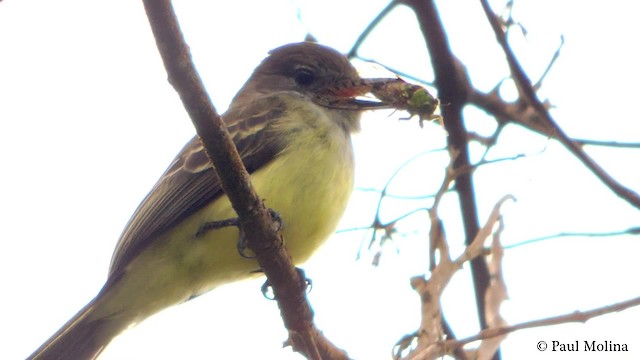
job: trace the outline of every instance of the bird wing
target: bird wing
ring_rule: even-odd
[[[113,255],[109,274],[110,278],[119,273],[158,236],[219,197],[223,194],[220,182],[210,162],[198,137],[196,136],[187,143],[136,210],[124,230]],[[272,121],[285,113],[286,107],[281,96],[265,96],[242,106],[234,106],[222,116],[244,164],[250,174],[267,164],[282,150],[283,144],[271,129]]]

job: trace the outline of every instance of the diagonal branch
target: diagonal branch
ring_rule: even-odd
[[[184,40],[170,0],[143,0],[144,5],[158,48],[167,72],[169,81],[178,93],[191,119],[221,182],[222,186],[238,216],[249,246],[256,254],[257,260],[273,288],[284,323],[289,332],[289,340],[295,350],[301,352],[310,359],[348,359],[347,355],[324,338],[313,323],[313,314],[306,297],[306,286],[293,265],[280,236],[275,229],[271,216],[251,185],[249,176],[222,120],[213,106],[193,64],[188,46]]]
[[[447,340],[442,343],[443,348],[448,349],[455,347],[460,347],[471,342],[503,335],[520,330],[575,322],[584,323],[596,317],[612,313],[626,310],[630,308],[640,306],[640,297],[630,299],[609,305],[584,311],[577,311],[547,318],[534,320],[513,325],[480,331],[478,334],[465,338],[457,340]]]
[[[499,20],[490,7],[487,0],[480,0],[488,20],[496,36],[497,40],[506,56],[512,76],[516,84],[521,98],[525,100],[551,129],[556,135],[560,142],[606,185],[617,195],[625,200],[636,208],[640,209],[640,195],[632,190],[622,185],[589,156],[562,130],[551,116],[543,104],[538,98],[530,80],[517,60],[506,39],[506,34]]]

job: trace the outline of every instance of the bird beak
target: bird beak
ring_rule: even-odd
[[[372,87],[372,80],[361,79],[349,80],[337,83],[316,94],[315,102],[323,106],[336,109],[353,110],[367,110],[380,109],[389,107],[384,102],[369,98],[364,98],[367,94],[371,93]],[[392,79],[376,79],[379,81]]]
[[[418,115],[421,121],[426,120],[442,120],[441,116],[433,113],[438,109],[440,102],[421,86],[409,83],[399,78],[375,78],[367,79],[350,80],[336,84],[317,94],[316,103],[330,108],[356,110],[395,109],[408,111],[411,116]],[[371,94],[376,99],[362,97]]]

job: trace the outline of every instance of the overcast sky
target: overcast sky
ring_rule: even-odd
[[[0,158],[4,169],[0,191],[0,280],[3,285],[0,313],[0,359],[17,359],[26,357],[96,294],[104,282],[113,249],[127,219],[194,130],[178,98],[168,83],[140,2],[131,1],[7,0],[0,4]],[[637,85],[640,81],[637,12],[622,0],[604,3],[519,0],[513,14],[528,30],[527,41],[515,30],[511,42],[533,80],[538,78],[564,36],[567,44],[539,94],[554,103],[553,115],[572,137],[638,142]],[[355,259],[367,232],[348,232],[335,235],[304,268],[315,284],[310,296],[319,329],[356,359],[388,359],[393,343],[419,326],[419,299],[409,286],[409,277],[427,272],[424,212],[402,224],[403,234],[383,248],[380,267],[369,265],[375,253],[363,251],[360,261]],[[223,113],[231,99],[269,49],[313,35],[321,42],[344,52],[388,1],[275,1],[213,2],[177,1],[177,11],[197,67],[218,110]],[[484,223],[494,203],[508,192],[519,200],[505,207],[506,245],[565,231],[614,231],[638,225],[638,212],[614,196],[557,143],[511,126],[491,154],[495,158],[528,153],[528,158],[489,166],[476,172],[480,221]],[[514,323],[605,305],[640,295],[637,237],[623,236],[612,238],[565,238],[508,249],[504,264],[510,299],[501,308],[506,321]],[[159,314],[121,335],[105,352],[102,359],[300,358],[280,346],[286,335],[275,304],[261,297],[261,279],[227,286]],[[399,165],[418,153],[444,146],[447,133],[433,124],[420,129],[415,122],[397,121],[407,114],[380,112],[365,117],[362,132],[354,139],[358,162],[357,187],[380,188]],[[474,85],[487,92],[508,74],[502,57],[476,0],[441,1],[439,5],[454,52],[468,66]],[[537,341],[607,340],[629,344],[630,352],[615,358],[628,359],[640,357],[639,308],[588,322],[512,333],[503,345],[504,358],[559,358],[558,354],[538,352]],[[424,43],[410,9],[397,8],[363,46],[361,54],[429,82],[433,77]],[[401,195],[426,195],[438,189],[447,155],[437,151],[424,156],[404,170],[390,189]],[[453,281],[443,299],[446,316],[461,338],[478,331],[468,274],[461,272]],[[621,182],[640,191],[639,151],[586,148]],[[356,192],[340,229],[362,226],[370,223],[376,194]],[[455,197],[447,198],[441,211],[451,243],[463,243]],[[467,110],[467,127],[487,135],[495,128],[492,120],[476,110]],[[427,203],[390,201],[382,213],[386,220]],[[380,67],[357,63],[362,72],[388,76]],[[562,359],[597,359],[603,354],[562,354]],[[507,83],[502,94],[512,96]],[[495,0],[495,10],[504,5]]]

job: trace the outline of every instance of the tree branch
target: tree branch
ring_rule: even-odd
[[[442,293],[456,272],[461,269],[464,263],[478,257],[484,253],[484,244],[487,238],[493,234],[495,236],[493,229],[495,224],[501,222],[500,208],[505,201],[514,200],[512,196],[508,195],[498,201],[491,213],[484,226],[480,228],[472,242],[459,257],[452,261],[442,227],[442,223],[437,214],[437,203],[430,210],[432,229],[430,234],[431,240],[440,254],[438,263],[432,270],[428,280],[421,276],[411,278],[412,287],[420,294],[422,311],[420,330],[417,332],[418,346],[405,357],[401,357],[400,353],[407,345],[400,346],[394,358],[407,360],[436,359],[446,354],[451,354],[460,347],[442,347],[443,331],[441,325],[442,308],[440,303]],[[496,278],[494,289],[485,294],[490,300],[489,310],[493,314],[491,330],[504,323],[498,312],[499,307],[506,295],[506,290],[502,281],[500,262],[502,258],[497,253],[501,250],[498,238],[494,237],[492,248],[496,254],[492,253],[494,264],[494,274]],[[499,342],[491,341],[480,345],[477,352],[482,352],[485,358],[491,357],[497,349]],[[455,175],[455,171],[450,171],[448,178],[443,184],[439,192],[439,198],[443,195],[448,183]]]
[[[428,48],[435,75],[435,83],[441,103],[448,105],[441,108],[445,126],[448,133],[448,143],[451,153],[454,157],[454,168],[471,168],[467,141],[468,135],[463,122],[462,110],[467,101],[469,82],[466,72],[452,53],[444,29],[433,0],[405,0],[404,2],[413,9],[416,15]],[[455,180],[455,187],[458,194],[465,232],[465,244],[471,244],[479,230],[479,226],[476,203],[471,172],[464,171],[459,173]],[[472,274],[479,318],[482,328],[487,328],[487,323],[485,313],[485,300],[484,295],[489,285],[489,274],[486,261],[483,257],[477,257],[471,261]]]
[[[346,353],[338,349],[319,333],[313,322],[313,313],[306,297],[306,288],[305,281],[295,269],[272,220],[269,212],[251,185],[249,176],[222,120],[213,106],[192,61],[188,45],[184,41],[175,13],[169,0],[142,0],[161,56],[168,75],[168,80],[178,93],[191,119],[221,182],[222,186],[238,216],[249,247],[256,253],[257,261],[269,280],[274,292],[285,325],[289,332],[289,342],[293,348],[311,359],[348,359]]]
[[[640,306],[640,297],[635,297],[621,302],[585,311],[575,311],[571,313],[556,316],[543,319],[538,319],[514,325],[485,330],[481,331],[477,334],[463,339],[455,340],[447,340],[442,343],[443,349],[450,349],[453,347],[460,347],[471,342],[503,335],[520,330],[525,329],[556,325],[575,322],[584,323],[593,318],[611,313],[623,311],[632,307]]]
[[[496,36],[497,41],[502,48],[508,62],[512,77],[518,89],[521,98],[537,112],[541,118],[552,130],[556,135],[559,141],[590,170],[608,187],[617,195],[625,200],[630,204],[640,210],[640,197],[637,193],[621,184],[614,178],[610,175],[597,163],[583,151],[581,147],[577,144],[562,130],[551,116],[543,104],[537,97],[531,82],[519,63],[516,58],[506,39],[506,35],[501,23],[490,7],[487,0],[480,0],[487,18]]]

